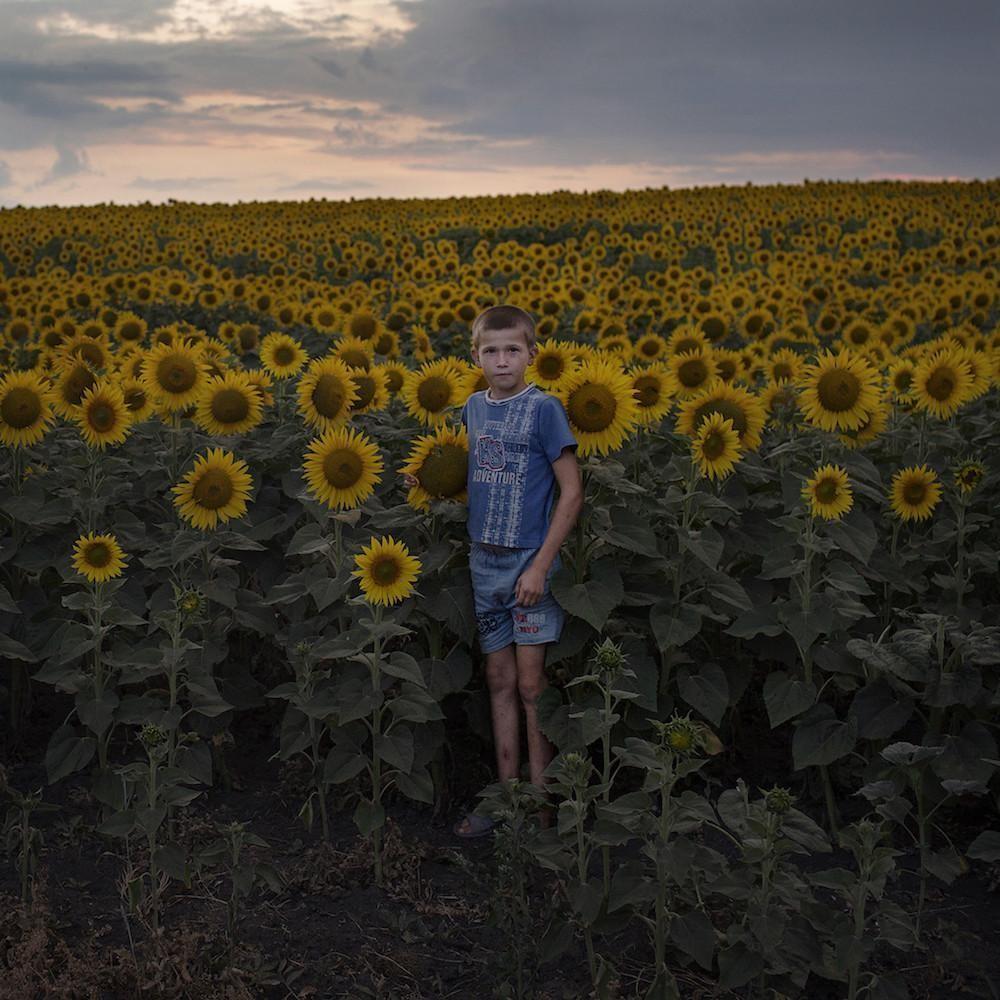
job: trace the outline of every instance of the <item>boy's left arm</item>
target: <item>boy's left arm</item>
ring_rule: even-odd
[[[583,493],[581,475],[574,448],[566,447],[551,465],[560,491],[543,544],[529,566],[520,576],[515,587],[515,600],[521,607],[529,607],[537,603],[544,593],[547,575],[563,543],[576,523],[583,503]]]

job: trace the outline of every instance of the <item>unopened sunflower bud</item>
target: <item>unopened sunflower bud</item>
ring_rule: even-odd
[[[593,663],[597,670],[604,673],[613,674],[620,670],[626,663],[626,659],[620,647],[607,637],[601,644],[595,647],[593,658]]]
[[[688,716],[681,717],[675,715],[668,722],[659,724],[662,745],[677,755],[684,756],[692,755],[702,748],[704,732],[702,726]]]
[[[776,785],[765,794],[765,806],[768,812],[778,815],[784,815],[791,809],[795,801],[795,798],[788,789]]]
[[[203,606],[203,597],[199,591],[191,589],[182,591],[178,594],[177,603],[178,610],[186,617],[193,617],[199,613]]]
[[[167,736],[166,732],[160,727],[151,723],[146,723],[142,728],[140,732],[139,739],[147,751],[155,750],[166,742]]]

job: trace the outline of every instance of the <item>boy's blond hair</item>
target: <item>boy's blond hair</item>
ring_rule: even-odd
[[[511,305],[496,305],[483,310],[474,320],[472,326],[472,349],[478,349],[481,334],[485,331],[507,330],[511,329],[523,332],[528,350],[536,346],[536,333],[534,321],[528,312],[518,307]]]

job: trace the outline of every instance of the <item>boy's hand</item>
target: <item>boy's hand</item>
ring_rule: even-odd
[[[419,480],[414,476],[405,472],[402,476],[404,484],[409,488],[414,488],[419,486]]]
[[[544,593],[546,580],[546,571],[533,563],[520,576],[516,585],[514,595],[516,604],[523,607],[530,607],[537,603]]]

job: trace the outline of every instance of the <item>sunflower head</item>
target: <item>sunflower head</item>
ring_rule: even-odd
[[[207,380],[198,400],[193,420],[206,432],[213,435],[230,435],[244,433],[259,424],[264,416],[260,395],[244,372],[228,371],[223,376]]]
[[[109,444],[120,444],[125,440],[132,422],[129,408],[126,404],[122,390],[117,384],[101,380],[84,394],[76,418],[79,424],[82,437],[90,447],[102,449]]]
[[[986,473],[986,469],[981,463],[974,461],[966,461],[956,468],[954,475],[955,484],[960,493],[968,494],[974,491],[981,483]]]
[[[837,354],[826,353],[815,364],[807,365],[795,381],[802,391],[800,406],[807,420],[825,431],[852,431],[864,424],[870,413],[878,407],[880,398],[880,384],[877,371],[862,357],[844,350]]]
[[[904,521],[924,520],[930,516],[940,500],[941,492],[936,473],[927,466],[923,465],[904,468],[894,475],[890,487],[890,502],[892,510]]]
[[[417,438],[413,443],[406,464],[399,469],[403,474],[412,476],[418,483],[408,491],[407,501],[413,508],[425,511],[429,509],[431,500],[452,500],[464,502],[466,498],[469,453],[467,433],[464,428],[455,429],[442,425],[435,429],[434,433]]]
[[[276,332],[267,335],[261,344],[260,351],[261,363],[274,378],[286,378],[297,374],[309,357],[298,341],[286,334]]]
[[[204,530],[217,528],[218,524],[245,515],[252,482],[246,463],[236,459],[232,453],[216,448],[197,458],[194,468],[186,474],[181,482],[173,487],[174,503],[182,517],[195,527]]]
[[[418,369],[409,373],[404,384],[401,394],[408,411],[423,424],[433,426],[446,422],[450,408],[463,404],[468,396],[470,380],[458,372],[448,359],[441,360],[423,365]]]
[[[584,457],[592,453],[606,454],[621,447],[640,421],[639,408],[635,399],[633,381],[616,363],[600,360],[592,360],[584,363],[565,377],[557,394],[563,403],[574,435],[578,443],[579,456]]]
[[[376,445],[362,432],[346,428],[331,428],[309,445],[304,462],[304,471],[309,493],[332,509],[356,508],[369,497],[380,480],[383,469],[383,460]]]
[[[829,520],[838,520],[853,507],[853,497],[846,470],[839,466],[826,465],[817,469],[803,487],[803,496],[808,501],[812,515]]]
[[[406,545],[389,536],[378,539],[372,539],[369,545],[363,547],[361,553],[355,557],[356,569],[351,574],[358,579],[365,598],[370,604],[383,606],[396,604],[408,597],[414,592],[414,584],[421,570],[421,562],[410,555]]]
[[[148,352],[143,364],[142,381],[160,408],[173,412],[180,411],[195,403],[207,380],[208,370],[200,349],[184,344],[178,340],[177,344],[161,343]]]
[[[336,357],[328,357],[312,361],[300,380],[297,389],[299,411],[309,426],[322,430],[339,425],[349,417],[352,406],[357,397],[357,391],[351,377],[351,370]]]
[[[692,444],[692,458],[703,475],[711,479],[724,478],[732,471],[741,454],[739,438],[731,420],[725,418],[719,413],[713,413],[700,423]]]
[[[128,560],[113,534],[101,535],[92,532],[78,538],[74,546],[72,562],[74,569],[92,583],[99,584],[116,577],[120,576]]]
[[[33,372],[12,372],[0,378],[0,441],[10,447],[21,447],[34,445],[42,439],[52,422],[52,394],[45,380]]]

